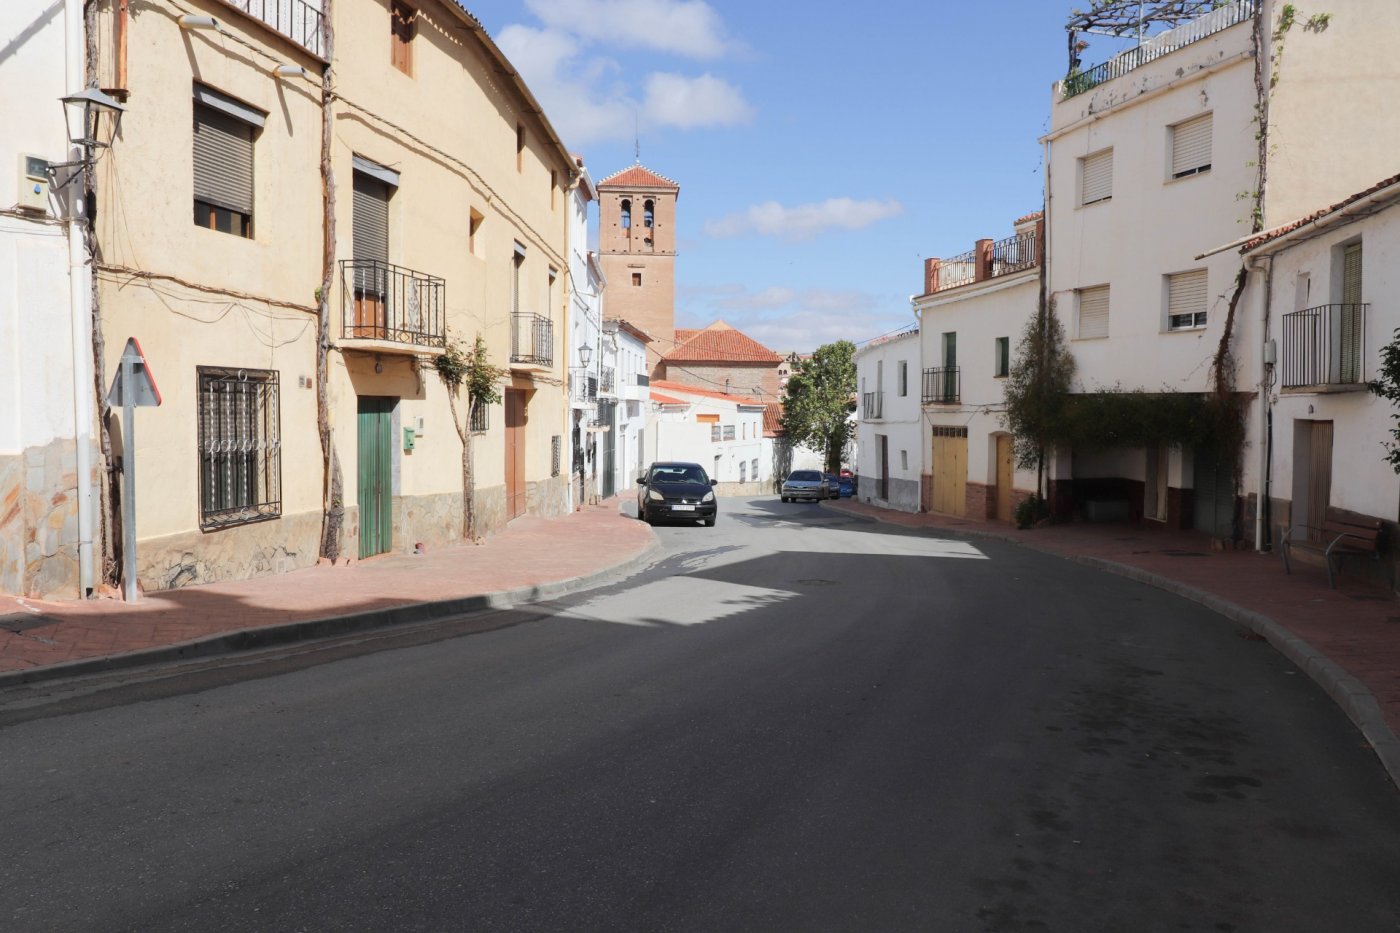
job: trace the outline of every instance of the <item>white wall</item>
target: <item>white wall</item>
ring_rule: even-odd
[[[912,332],[861,349],[855,356],[858,399],[856,440],[858,457],[853,469],[860,478],[860,499],[908,511],[918,511],[920,478],[924,468],[923,445],[921,437],[921,407],[922,367],[920,345],[920,335]],[[878,435],[886,435],[889,460],[890,500],[874,498],[878,489]],[[865,418],[864,400],[866,393],[883,392],[880,420]],[[899,393],[899,371],[901,362],[908,368],[904,395]]]

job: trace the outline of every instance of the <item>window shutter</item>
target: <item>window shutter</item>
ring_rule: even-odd
[[[353,179],[352,220],[352,246],[353,258],[357,260],[372,260],[387,264],[389,255],[388,236],[388,211],[389,189],[386,184],[363,173],[355,172]]]
[[[1348,304],[1357,304],[1362,302],[1362,243],[1354,243],[1344,248],[1343,255],[1343,275],[1342,302]]]
[[[194,138],[193,155],[194,199],[248,216],[253,214],[253,127],[207,106],[194,104]]]
[[[1168,325],[1170,329],[1200,326],[1204,326],[1208,300],[1207,288],[1208,278],[1206,269],[1187,272],[1168,276]]]
[[[1108,149],[1082,159],[1081,205],[1085,205],[1112,198],[1113,149]]]
[[[1211,167],[1212,132],[1212,116],[1207,114],[1176,125],[1172,129],[1172,177],[1178,178],[1206,170]]]
[[[1109,333],[1109,286],[1104,285],[1079,291],[1079,322],[1078,337],[1083,338],[1107,337]]]
[[[1342,296],[1343,304],[1340,310],[1340,348],[1341,364],[1340,381],[1349,384],[1361,381],[1361,349],[1363,329],[1362,303],[1362,243],[1352,243],[1343,249],[1343,273]]]

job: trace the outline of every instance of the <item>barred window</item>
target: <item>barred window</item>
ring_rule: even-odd
[[[280,467],[280,395],[279,374],[275,371],[198,367],[198,447],[200,459],[201,528],[206,531],[234,525],[279,518],[281,513]]]
[[[482,399],[473,399],[470,415],[470,432],[475,433],[486,433],[489,429],[489,407]]]
[[[560,476],[562,455],[562,435],[553,435],[551,442],[551,476],[555,477]]]
[[[732,441],[736,439],[736,434],[735,425],[723,425],[723,440],[728,441]]]

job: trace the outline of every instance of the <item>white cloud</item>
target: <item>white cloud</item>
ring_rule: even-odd
[[[747,122],[753,118],[754,108],[745,100],[741,91],[732,84],[706,73],[694,78],[670,73],[652,73],[646,79],[644,111],[649,120],[657,125],[691,129],[701,127],[724,126]]]
[[[700,59],[710,59],[722,56],[731,45],[719,16],[711,6],[702,0],[526,0],[526,5],[547,27],[572,33],[586,40],[623,48],[639,48]]]
[[[717,238],[735,237],[750,233],[776,237],[786,240],[806,240],[832,229],[858,230],[902,213],[903,207],[899,201],[892,199],[884,201],[857,201],[850,198],[832,198],[823,202],[787,207],[775,202],[767,202],[749,207],[746,211],[706,222],[704,228],[706,233]]]
[[[496,39],[497,44],[520,72],[566,146],[580,148],[601,139],[626,139],[633,133],[637,104],[628,97],[625,86],[611,79],[619,70],[616,63],[604,58],[593,58],[579,64],[580,47],[576,40],[562,32],[519,25],[510,25],[501,30]]]

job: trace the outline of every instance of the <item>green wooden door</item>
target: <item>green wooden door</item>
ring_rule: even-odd
[[[358,401],[358,496],[359,518],[359,557],[363,558],[390,551],[392,545],[392,417],[395,398],[360,397]]]

